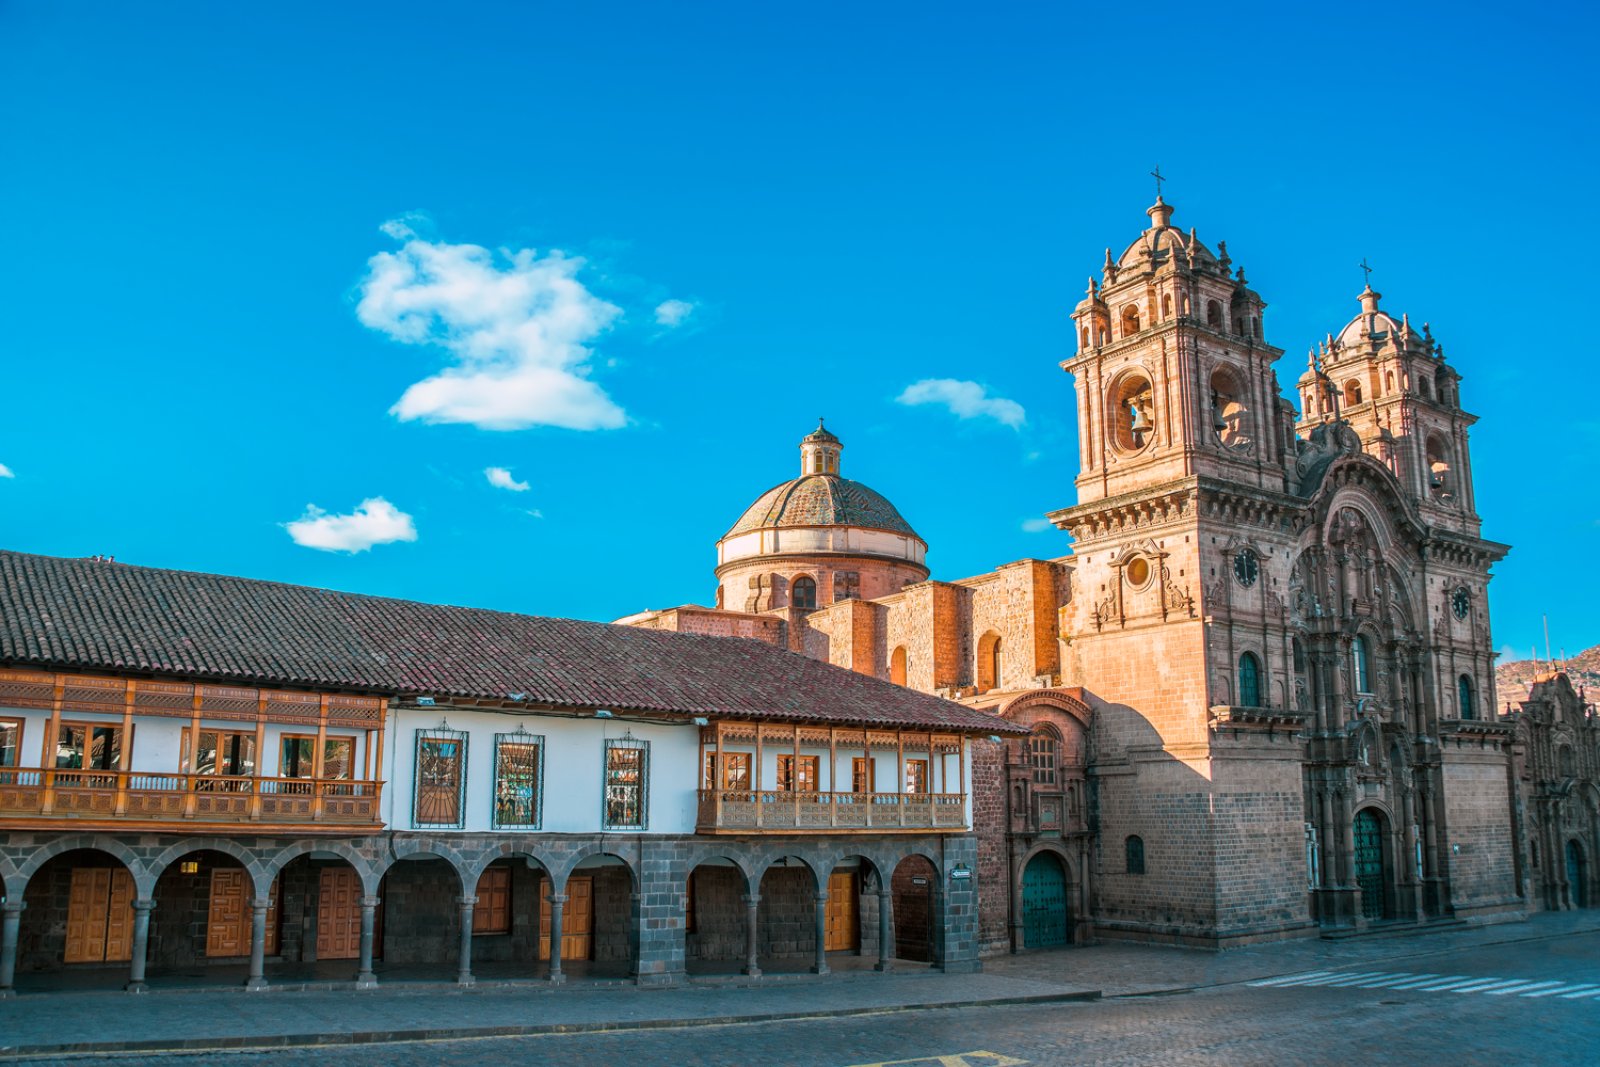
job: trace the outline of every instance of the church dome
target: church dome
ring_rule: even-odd
[[[914,537],[918,536],[909,524],[885,497],[862,483],[843,478],[836,474],[806,474],[799,478],[784,482],[764,492],[728,531],[729,535],[765,528],[829,526],[851,526],[892,531]]]
[[[718,542],[719,567],[741,561],[828,557],[832,566],[851,568],[848,559],[892,561],[897,568],[892,586],[885,577],[881,592],[895,591],[907,574],[919,581],[927,576],[923,561],[928,546],[887,498],[864,484],[840,476],[841,441],[820,424],[800,441],[801,469],[799,476],[765,490],[743,513]],[[862,570],[863,596],[867,587],[875,585]]]

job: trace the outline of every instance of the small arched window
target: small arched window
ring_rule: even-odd
[[[1080,327],[1080,347],[1086,349],[1090,346],[1090,332],[1087,326]]]
[[[1045,723],[1037,726],[1029,739],[1029,756],[1033,783],[1055,787],[1058,783],[1059,735],[1052,725]]]
[[[1343,390],[1343,403],[1347,406],[1354,406],[1362,403],[1362,390],[1359,381],[1354,378],[1345,383]]]
[[[1367,641],[1364,636],[1358,635],[1352,640],[1351,653],[1355,689],[1357,693],[1365,694],[1371,692],[1371,660]]]
[[[895,684],[903,686],[907,684],[906,680],[907,674],[907,653],[904,646],[899,646],[894,649],[890,657],[889,667],[890,681]]]
[[[1003,677],[1002,669],[1003,663],[1000,634],[992,630],[983,634],[978,640],[975,659],[975,682],[978,692],[986,692],[999,688]]]
[[[1470,720],[1476,718],[1476,713],[1474,688],[1472,679],[1469,675],[1463,674],[1458,678],[1458,691],[1459,717],[1464,720]]]
[[[1419,375],[1418,380],[1418,391],[1422,398],[1427,399],[1431,399],[1431,379],[1425,375]]]
[[[1573,749],[1570,745],[1562,744],[1558,750],[1558,762],[1559,772],[1563,777],[1570,778],[1575,777],[1575,765]]]
[[[1206,303],[1206,326],[1218,330],[1223,329],[1223,315],[1222,306],[1219,301],[1211,300]]]
[[[1144,844],[1142,837],[1135,835],[1131,835],[1126,838],[1125,845],[1126,873],[1133,875],[1144,875],[1146,870]]]
[[[1163,320],[1171,319],[1172,314],[1172,299],[1170,294],[1165,294],[1162,299],[1162,314]]]
[[[1395,389],[1395,378],[1392,370],[1385,373],[1385,393],[1392,394]]]
[[[802,609],[815,609],[817,605],[817,587],[814,579],[802,576],[795,579],[792,584],[791,597],[792,607]]]
[[[1121,336],[1125,338],[1130,337],[1140,332],[1140,316],[1136,305],[1128,304],[1121,311]]]
[[[1238,672],[1238,688],[1240,705],[1247,707],[1262,707],[1259,663],[1254,653],[1246,651],[1239,657]]]

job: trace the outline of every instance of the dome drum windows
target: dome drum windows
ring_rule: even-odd
[[[801,576],[792,580],[790,590],[791,607],[803,610],[815,610],[817,606],[817,586],[815,580],[806,576]]]

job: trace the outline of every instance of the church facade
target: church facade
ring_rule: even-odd
[[[1073,312],[1076,351],[1060,365],[1075,381],[1080,459],[1076,504],[1048,514],[1072,539],[1070,552],[954,581],[927,580],[924,542],[882,496],[840,475],[841,441],[821,427],[802,442],[802,476],[765,492],[719,543],[717,606],[642,613],[625,623],[762,638],[822,660],[982,709],[1030,733],[973,749],[983,942],[990,952],[1114,936],[1221,946],[1289,936],[1518,914],[1530,908],[1510,726],[1493,713],[1489,571],[1508,549],[1481,536],[1458,376],[1429,330],[1389,314],[1369,285],[1356,315],[1312,349],[1295,406],[1283,396],[1272,366],[1284,353],[1265,339],[1263,300],[1220,242],[1214,250],[1172,224],[1173,208],[1158,197],[1147,227],[1105,264]]]

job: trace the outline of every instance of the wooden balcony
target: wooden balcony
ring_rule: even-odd
[[[698,833],[821,833],[843,831],[869,831],[879,833],[938,830],[959,832],[967,829],[964,793],[849,793],[773,791],[699,790],[697,828]]]
[[[58,828],[182,832],[245,827],[261,832],[292,830],[296,832],[361,833],[380,829],[380,782],[367,780],[251,777],[66,769],[0,768],[0,829]]]

